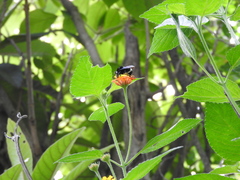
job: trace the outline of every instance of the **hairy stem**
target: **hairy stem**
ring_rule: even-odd
[[[99,99],[103,107],[105,115],[107,119],[107,121],[110,131],[111,135],[113,139],[113,141],[115,145],[118,156],[121,164],[123,175],[125,178],[126,174],[126,167],[124,162],[123,157],[121,153],[121,152],[118,141],[116,137],[116,135],[114,131],[113,126],[111,122],[110,116],[109,116],[107,104],[103,98],[101,97],[99,97]]]
[[[125,101],[126,106],[127,110],[129,125],[129,139],[128,148],[125,160],[126,163],[128,161],[131,150],[132,140],[132,136],[133,132],[132,131],[133,127],[132,129],[132,122],[130,108],[128,100],[127,89],[127,87],[124,87],[123,89]]]

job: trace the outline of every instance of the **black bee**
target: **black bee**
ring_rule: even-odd
[[[115,74],[117,78],[122,75],[126,75],[131,76],[132,74],[132,73],[134,66],[132,65],[128,65],[130,66],[120,66],[115,72]]]

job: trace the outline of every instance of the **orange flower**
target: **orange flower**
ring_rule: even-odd
[[[136,79],[133,75],[129,76],[130,75],[122,75],[117,78],[111,81],[114,83],[119,86],[124,86],[129,85],[132,81],[132,80]]]

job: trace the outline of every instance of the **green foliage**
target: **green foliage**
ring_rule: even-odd
[[[238,45],[232,48],[227,52],[226,57],[229,63],[230,64],[232,69],[233,69],[240,65],[240,45]]]
[[[86,57],[81,57],[81,58],[76,68],[72,77],[70,88],[70,91],[73,96],[78,97],[91,96],[93,95],[99,97],[104,89],[110,85],[112,78],[112,73],[111,66],[107,65],[103,67],[96,66],[92,67],[92,65],[89,60],[89,57],[85,56]]]
[[[182,95],[178,97],[180,97],[196,101],[201,102],[210,102],[221,103],[228,102],[228,100],[226,96],[222,87],[218,84],[214,82],[210,79],[209,78],[205,78],[203,79],[198,81],[191,84],[187,86],[187,91]],[[238,84],[230,80],[227,80],[227,86],[235,101],[236,101],[240,100],[240,89],[238,88]]]
[[[223,103],[225,104],[221,104],[207,103],[206,106],[206,114],[205,127],[206,135],[211,146],[216,153],[222,157],[227,160],[236,161],[240,161],[239,150],[238,150],[240,146],[240,123],[239,118],[229,104]]]
[[[126,177],[122,179],[125,180],[140,179],[142,178],[150,172],[155,166],[159,164],[163,157],[169,153],[182,147],[175,147],[177,148],[173,148],[151,159],[147,160],[142,163],[141,163],[134,168],[130,171],[128,173]]]
[[[21,149],[23,159],[26,160],[26,165],[29,171],[32,172],[33,166],[33,161],[31,149],[27,140],[20,127],[18,127],[17,132],[21,134],[20,137],[19,141],[20,151]],[[20,162],[17,153],[15,144],[12,140],[8,139],[7,138],[7,142],[8,154],[11,161],[12,166],[16,166],[16,165],[20,164]],[[15,128],[16,124],[15,122],[9,119],[8,122],[7,128],[7,132],[12,133],[13,133]],[[20,169],[16,167],[15,167],[18,171]]]
[[[140,152],[141,153],[146,153],[154,151],[161,148],[177,139],[188,132],[198,124],[202,121],[198,119],[183,119],[185,120],[181,120],[167,131],[157,136],[156,136],[147,143]]]
[[[21,164],[16,164],[18,165],[13,165],[11,168],[7,169],[4,173],[0,175],[0,180],[13,180],[18,179],[20,174],[22,171],[22,169]]]
[[[89,160],[95,160],[100,158],[104,155],[103,154],[100,150],[89,150],[91,151],[82,152],[70,155],[71,156],[67,156],[58,160],[57,162],[79,162]]]
[[[73,21],[72,12],[65,9],[59,0],[37,0],[30,3],[30,23],[31,37],[33,90],[37,123],[37,131],[42,147],[45,151],[38,162],[32,174],[34,179],[52,179],[57,171],[61,171],[65,179],[82,179],[93,176],[93,172],[88,172],[88,166],[112,148],[116,148],[120,161],[111,161],[122,168],[125,179],[142,179],[147,173],[151,176],[157,172],[156,167],[168,153],[174,154],[178,147],[170,149],[171,144],[184,134],[187,139],[186,143],[181,142],[186,148],[186,157],[183,162],[184,176],[193,172],[200,173],[206,171],[206,166],[200,150],[205,151],[213,169],[223,157],[228,162],[223,162],[223,167],[215,169],[208,174],[200,174],[183,177],[178,179],[230,179],[219,175],[225,174],[231,178],[238,173],[239,157],[239,106],[240,95],[239,86],[239,62],[240,53],[237,26],[232,27],[228,20],[236,21],[240,19],[240,8],[238,1],[210,0],[168,0],[161,2],[157,0],[142,0],[138,1],[128,0],[81,0],[70,2],[77,7],[83,21],[82,27],[86,28],[90,38],[87,42],[93,41],[102,60],[101,64],[108,64],[102,67],[92,65],[90,58],[90,50],[86,46],[86,41],[80,37],[81,33],[76,29],[80,26]],[[27,56],[24,5],[24,1],[1,1],[0,6],[1,15],[0,20],[1,37],[0,48],[1,61],[0,70],[0,106],[5,114],[19,110],[26,113],[28,109],[27,101],[29,89],[26,88],[24,60]],[[142,102],[146,93],[146,109],[139,109],[135,106],[133,112],[145,112],[146,127],[135,127],[134,131],[146,128],[146,145],[138,148],[138,153],[129,159],[121,159],[122,153],[128,150],[125,138],[125,127],[121,127],[122,110],[125,106],[118,102],[113,104],[112,92],[124,89],[111,82],[116,68],[128,61],[128,41],[124,38],[126,19],[131,32],[135,35],[139,44],[137,50],[140,56],[139,61],[136,54],[130,54],[134,56],[132,64],[136,66],[140,65],[141,75],[146,76],[141,88],[134,90],[145,94],[137,99],[129,100]],[[22,176],[22,170],[11,141],[7,139],[9,156],[13,166],[0,175],[0,179],[17,179]],[[172,179],[176,169],[181,162],[176,155],[173,162],[163,175],[165,179]],[[22,143],[25,138],[22,132],[20,139],[20,144],[24,158],[31,157],[31,149],[26,141]],[[149,159],[134,167],[129,173],[126,169],[142,153],[148,153]],[[189,79],[195,82],[187,86],[187,91],[174,100],[169,92],[170,83],[178,94],[183,92]],[[58,119],[57,134],[52,140],[60,139],[51,146],[47,139],[52,138],[51,131]],[[166,59],[159,53],[173,49],[177,47],[178,57],[168,56],[172,53],[166,53]],[[109,135],[115,133],[115,144],[102,149],[98,147],[106,143],[110,144]],[[203,114],[202,108],[205,112],[205,122],[199,126],[201,120],[195,119],[183,119],[183,117],[195,117]],[[196,126],[197,139],[186,134]],[[191,106],[190,100],[201,102],[194,111]],[[107,123],[114,131],[104,132],[103,123]],[[78,163],[53,163],[66,159],[71,162],[82,161]],[[77,139],[82,130],[73,130],[86,127],[81,138]],[[32,171],[31,158],[27,162],[28,169]],[[6,104],[10,104],[15,109],[7,109],[5,113]],[[183,106],[188,108],[186,115],[182,110]],[[202,71],[209,77],[202,79]],[[158,101],[154,97],[156,92],[160,97]],[[173,64],[175,58],[180,60],[177,64]],[[153,41],[149,49],[147,41]],[[234,38],[236,46],[231,43]],[[210,151],[209,143],[214,152]],[[97,149],[87,151],[93,147]],[[142,78],[137,78],[132,83]],[[8,134],[13,131],[8,129]],[[133,132],[132,137],[137,134]],[[178,49],[178,44],[182,50]]]
[[[107,118],[103,107],[101,107],[95,111],[89,116],[88,120],[93,121],[99,120],[100,121],[103,123],[105,122]],[[124,108],[124,104],[120,103],[115,103],[107,105],[107,108],[109,112],[109,116],[111,116],[116,113],[120,110]]]
[[[60,139],[48,148],[43,154],[37,163],[33,171],[32,176],[34,180],[41,179],[53,179],[53,178],[59,167],[59,164],[54,164],[57,160],[67,155],[71,149],[74,143],[84,128],[82,128],[77,130],[76,130],[66,135]]]
[[[38,10],[32,11],[31,12],[29,15],[30,21],[30,28],[32,33],[36,33],[43,32],[47,29],[48,29],[51,24],[56,20],[57,16],[53,15],[54,14],[47,13],[39,9]],[[22,33],[26,33],[26,28],[25,30],[26,25],[25,21],[23,21],[20,27],[20,32]]]

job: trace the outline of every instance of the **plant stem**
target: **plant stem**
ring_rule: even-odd
[[[20,137],[17,131],[18,127],[18,126],[20,122],[23,118],[27,118],[26,114],[25,116],[24,114],[22,117],[20,113],[17,114],[18,119],[14,128],[14,133],[12,137],[7,136],[6,132],[5,134],[4,132],[5,137],[10,139],[14,142],[17,154],[21,165],[26,176],[28,180],[32,180],[32,178],[30,174],[29,170],[28,170],[23,158],[20,147],[19,143],[19,139]]]
[[[114,131],[113,126],[112,124],[109,116],[107,104],[105,100],[101,97],[99,97],[99,99],[103,107],[105,115],[106,116],[108,125],[113,139],[116,149],[121,165],[123,173],[124,178],[126,175],[126,168],[121,152],[118,141],[116,137],[116,135]]]
[[[129,139],[128,148],[125,160],[125,164],[127,162],[131,151],[132,139],[132,122],[130,108],[128,100],[127,89],[128,86],[124,87],[123,88],[123,89],[125,101],[126,106],[128,115],[129,127]]]
[[[117,178],[115,173],[111,164],[111,162],[107,162],[107,164],[111,172],[115,179],[116,178]]]
[[[226,85],[227,82],[225,81],[220,72],[210,51],[203,35],[202,31],[201,20],[200,21],[198,24],[198,34],[202,43],[207,54],[209,58],[211,64],[214,69],[215,72],[217,76],[219,81],[218,82],[222,87],[230,103],[237,114],[240,118],[240,109],[237,104],[234,100]]]
[[[217,76],[220,83],[221,83],[225,82],[223,80],[223,78],[219,70],[211,53],[210,52],[210,51],[206,42],[202,32],[202,23],[201,25],[202,19],[200,19],[197,25],[198,27],[198,34],[200,39],[207,54],[211,64]]]
[[[222,17],[223,21],[227,28],[231,36],[234,40],[236,45],[240,44],[237,37],[228,21],[228,19],[226,13],[226,9],[225,11],[223,7],[222,6],[219,10],[220,13]]]

